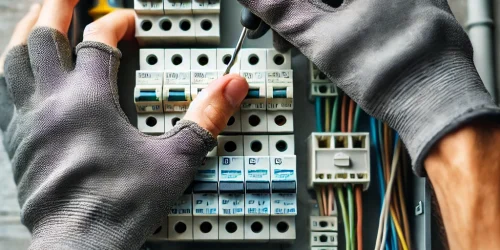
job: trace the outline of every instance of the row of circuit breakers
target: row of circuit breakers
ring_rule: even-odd
[[[249,84],[249,92],[239,111],[228,121],[228,126],[218,138],[218,146],[208,154],[198,171],[193,184],[171,210],[167,222],[153,235],[152,239],[176,241],[209,240],[289,241],[295,239],[295,218],[297,211],[296,157],[294,151],[293,118],[293,76],[290,53],[280,53],[272,49],[242,49],[238,59],[231,72],[245,77]],[[134,98],[138,115],[138,128],[143,132],[150,134],[160,134],[172,128],[183,116],[190,104],[205,87],[222,75],[233,54],[233,49],[140,49],[140,69],[136,73],[136,86],[134,92]]]

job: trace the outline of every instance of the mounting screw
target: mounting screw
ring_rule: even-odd
[[[424,213],[423,208],[423,202],[421,201],[419,201],[417,206],[415,208],[415,216],[416,216],[420,215]]]

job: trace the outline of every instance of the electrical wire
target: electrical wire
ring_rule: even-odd
[[[409,240],[411,236],[410,234],[408,217],[407,215],[406,206],[403,187],[403,183],[402,179],[403,179],[401,167],[400,166],[397,172],[397,186],[399,199],[402,218],[404,237],[406,241],[408,244],[408,249],[411,249],[411,246]],[[402,152],[403,156],[406,152]]]
[[[330,216],[332,211],[333,211],[333,202],[335,201],[334,196],[334,191],[333,186],[334,185],[330,184],[328,186],[328,200],[329,198],[328,205],[328,211],[327,216]]]
[[[406,218],[405,221],[405,232],[406,238],[405,236],[408,246],[408,248],[411,250],[412,246],[411,239],[411,232],[410,230],[407,212],[406,201],[405,196],[405,191],[404,189],[402,190],[403,196],[403,212]],[[407,173],[408,169],[410,169],[408,162],[408,155],[405,150],[402,150],[402,166],[403,180],[404,186],[408,185],[407,184]]]
[[[357,231],[357,250],[363,250],[363,238],[362,233],[363,219],[362,198],[362,185],[358,185],[354,187],[356,188],[355,189],[356,205],[357,215],[356,221],[357,225],[356,227]]]
[[[327,215],[328,211],[327,210],[327,203],[328,201],[326,195],[326,189],[324,185],[322,185],[321,188],[321,195],[323,202],[322,204],[323,206],[324,215]]]
[[[347,99],[347,95],[343,95],[342,101],[341,112],[341,132],[346,132],[346,115]]]
[[[341,99],[340,92],[339,95],[335,98],[334,105],[332,111],[331,121],[330,126],[330,132],[337,132],[338,126],[338,110],[340,103]]]
[[[353,189],[351,183],[347,185],[348,206],[349,222],[349,234],[351,250],[354,250],[355,244],[356,244],[354,224],[354,215],[355,217],[354,210],[354,204]]]
[[[319,132],[323,132],[322,128],[321,115],[321,99],[320,97],[316,97],[315,101],[315,105],[316,121],[316,131]]]
[[[338,187],[336,189],[340,204],[344,223],[345,238],[346,244],[346,250],[351,250],[350,242],[349,237],[349,218],[347,214],[345,200],[342,188]]]
[[[330,98],[325,98],[325,126],[324,128],[327,132],[330,127],[330,123],[331,121],[330,117],[331,113],[330,108],[331,106],[330,102]]]
[[[325,216],[325,213],[323,207],[323,203],[319,188],[317,186],[315,189],[317,202],[318,204],[320,216]]]
[[[389,131],[389,127],[385,124],[378,120],[378,128],[379,136],[382,152],[381,156],[383,160],[384,178],[387,185],[390,177],[390,167],[389,146],[388,148],[389,142],[389,137],[388,135]],[[392,249],[397,249],[399,245],[398,244],[397,232],[395,224],[394,217],[390,216],[389,221],[391,232],[390,242],[391,242]],[[390,203],[388,206],[390,207]],[[388,225],[384,225],[384,227]]]
[[[351,99],[350,99],[349,104],[348,116],[347,127],[347,132],[352,132],[353,126],[354,107],[355,105],[354,101]]]
[[[401,148],[401,143],[399,139],[398,139],[396,144],[396,148],[394,153],[392,162],[390,178],[386,193],[384,198],[383,211],[382,215],[379,222],[379,229],[377,234],[376,249],[384,249],[380,246],[385,240],[386,236],[386,232],[383,228],[387,221],[388,217],[390,203],[392,192],[393,187],[396,175],[396,170],[398,169],[398,165]],[[406,242],[404,238],[400,238],[403,250],[408,250]],[[401,229],[397,223],[396,226],[396,230],[398,233],[398,235],[402,235]]]
[[[356,104],[356,106],[353,125],[353,131],[356,132],[358,131],[358,127],[359,121],[361,115],[361,111],[362,111],[359,105]]]

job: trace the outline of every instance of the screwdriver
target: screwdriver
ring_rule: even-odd
[[[243,8],[241,12],[241,17],[240,21],[243,27],[243,29],[238,40],[234,51],[230,61],[228,64],[224,74],[225,75],[229,74],[230,71],[232,67],[235,63],[237,59],[238,54],[241,49],[241,48],[249,30],[253,31],[258,29],[261,24],[261,19],[252,13],[246,8]]]

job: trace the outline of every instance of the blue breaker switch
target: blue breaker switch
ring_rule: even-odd
[[[273,89],[273,98],[287,98],[286,88],[276,89],[277,88]]]
[[[248,93],[246,97],[246,99],[255,99],[260,97],[259,93],[259,89],[249,89]]]
[[[184,90],[180,90],[170,89],[169,92],[168,101],[187,101],[186,97],[185,92]]]
[[[144,90],[140,90],[139,95],[135,99],[136,102],[147,101],[159,101],[160,99],[157,95],[155,89],[148,89]]]

